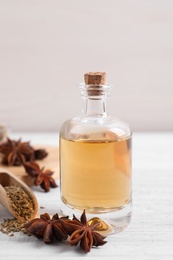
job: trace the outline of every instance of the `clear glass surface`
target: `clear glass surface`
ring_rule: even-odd
[[[100,232],[107,235],[121,231],[129,224],[131,216],[131,196],[132,192],[131,175],[131,132],[129,126],[125,123],[108,115],[106,109],[106,101],[112,87],[105,85],[93,86],[81,84],[80,88],[84,104],[83,110],[81,115],[66,121],[63,125],[60,132],[60,178],[61,200],[61,208],[64,214],[80,216],[84,208],[86,211],[89,223],[93,223],[93,221],[99,221],[100,225]]]

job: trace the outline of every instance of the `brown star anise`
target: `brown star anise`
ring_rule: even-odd
[[[94,224],[89,226],[89,225],[86,218],[85,210],[84,210],[81,216],[80,220],[78,220],[75,216],[74,214],[73,219],[74,220],[70,220],[70,219],[65,222],[62,220],[62,225],[70,237],[68,241],[69,244],[73,246],[76,246],[79,242],[80,244],[80,246],[86,253],[90,251],[91,247],[94,246],[96,247],[104,245],[104,244],[108,242],[104,241],[103,240],[107,237],[102,236],[102,235],[95,231],[99,223]]]
[[[0,152],[3,156],[2,157],[2,164],[8,165],[11,166],[21,166],[25,161],[38,160],[45,158],[48,154],[44,149],[36,149],[36,150],[31,146],[29,142],[22,142],[21,139],[20,139],[16,141],[9,138],[8,138],[6,142],[2,143],[0,146]]]
[[[59,241],[62,241],[67,239],[68,235],[66,231],[64,229],[61,224],[61,221],[62,219],[64,224],[68,218],[69,217],[61,217],[59,218],[58,214],[53,215],[53,216],[51,219],[48,213],[46,213],[41,215],[40,214],[40,218],[36,218],[32,220],[28,223],[25,226],[26,231],[31,234],[37,237],[38,238],[43,238],[43,241],[46,243],[50,243],[52,242],[54,237]]]
[[[2,143],[0,146],[0,152],[3,156],[2,159],[2,163],[6,165],[13,166],[11,165],[20,166],[25,161],[29,161],[33,159],[34,159],[34,149],[30,146],[29,142],[21,142],[20,138],[18,141],[12,140],[8,138],[6,142]]]
[[[34,184],[37,186],[40,185],[47,193],[50,189],[50,187],[55,188],[53,187],[57,187],[57,185],[55,181],[52,176],[53,172],[47,169],[48,170],[44,170],[44,166],[43,168],[40,168],[40,167],[37,163],[33,161],[34,162],[25,162],[23,165],[27,173],[31,176],[35,178]]]
[[[35,160],[41,160],[47,156],[48,154],[46,150],[44,149],[37,149],[35,150],[34,151],[34,156]]]

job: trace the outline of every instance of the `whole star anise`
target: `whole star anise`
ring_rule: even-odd
[[[44,170],[44,166],[43,168],[40,168],[40,167],[37,163],[33,161],[34,162],[25,162],[23,165],[27,173],[31,176],[35,178],[34,184],[37,186],[40,185],[47,193],[50,189],[50,187],[55,188],[53,187],[57,187],[57,185],[55,181],[52,176],[53,172],[47,169],[48,170]]]
[[[8,138],[6,142],[2,143],[0,146],[0,152],[3,156],[2,159],[2,163],[6,165],[13,166],[11,165],[20,166],[25,161],[29,161],[33,159],[34,159],[34,149],[31,147],[29,142],[21,142],[21,139],[17,140],[19,141],[12,140]]]
[[[73,219],[74,220],[70,220],[70,219],[65,222],[62,220],[62,225],[70,237],[68,241],[69,244],[73,246],[76,246],[79,242],[80,244],[80,246],[86,253],[90,251],[91,247],[95,246],[96,247],[104,245],[107,242],[103,240],[107,237],[102,236],[102,235],[95,231],[99,223],[97,223],[93,225],[89,225],[86,218],[85,210],[84,210],[81,216],[80,220],[78,220],[75,216],[74,214]]]
[[[6,142],[2,143],[0,146],[0,152],[2,155],[2,164],[8,165],[11,166],[21,166],[24,162],[34,160],[39,160],[45,158],[48,154],[45,149],[37,149],[35,150],[30,144],[30,142],[22,142],[21,139],[17,140],[11,140],[9,137]]]
[[[62,241],[67,239],[68,235],[64,228],[63,228],[61,224],[61,221],[62,219],[64,224],[68,218],[69,217],[61,217],[59,218],[58,214],[53,215],[53,216],[51,219],[48,213],[43,213],[45,214],[40,215],[40,218],[36,218],[32,220],[28,223],[25,226],[26,231],[31,234],[37,237],[38,238],[43,238],[43,241],[48,244],[52,242],[54,237],[59,241]]]

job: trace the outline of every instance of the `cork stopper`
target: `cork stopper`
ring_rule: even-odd
[[[84,74],[84,76],[85,84],[90,85],[104,85],[105,83],[106,73],[104,72],[91,72]]]

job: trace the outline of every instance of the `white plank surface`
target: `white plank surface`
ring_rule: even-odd
[[[99,259],[108,257],[121,260],[127,259],[129,260],[133,259],[162,260],[173,259],[173,167],[173,133],[134,133],[133,140],[133,215],[131,223],[125,231],[114,236],[107,238],[108,243],[104,246],[97,249],[92,249],[90,253],[86,255],[77,249],[63,244],[46,245],[41,241],[33,237],[28,237],[23,235],[17,234],[13,237],[9,237],[0,233],[0,259],[26,260],[29,259],[35,260],[39,258],[42,259],[72,259],[82,257],[82,256],[91,259]],[[40,209],[39,213],[47,212],[53,214],[59,211],[59,189],[53,189],[48,193],[41,192],[38,188],[33,188],[38,200],[40,206],[45,206],[45,209]],[[54,133],[46,134],[25,134],[20,133],[11,135],[16,138],[19,136],[30,140],[34,143],[45,144],[45,143],[56,144],[58,135]],[[0,204],[0,221],[11,216]]]

